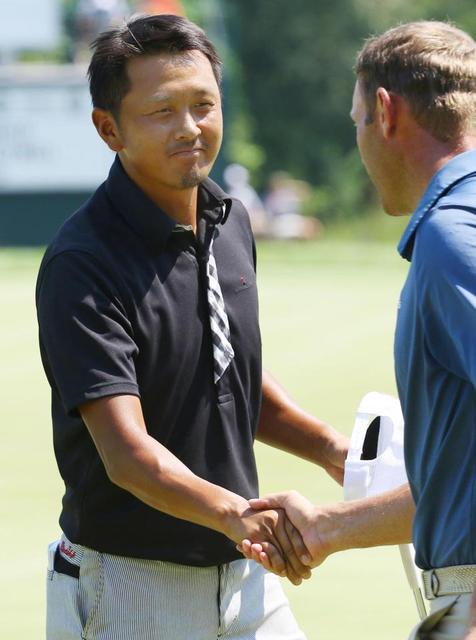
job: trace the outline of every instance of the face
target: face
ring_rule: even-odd
[[[383,135],[381,110],[376,98],[376,108],[372,122],[368,123],[367,118],[367,108],[359,81],[357,80],[354,90],[351,114],[356,130],[356,140],[362,161],[370,178],[378,191],[384,210],[391,215],[399,215],[399,177],[401,173],[394,151],[388,139]]]
[[[128,64],[127,70],[131,85],[130,90],[123,99],[116,122],[117,132],[117,149],[122,163],[129,176],[150,195],[193,188],[206,178],[212,167],[221,145],[222,133],[222,119],[220,93],[209,61],[200,51],[189,51],[182,53],[145,56],[131,60]]]

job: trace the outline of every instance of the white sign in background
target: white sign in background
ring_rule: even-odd
[[[91,120],[91,101],[86,83],[76,84],[47,84],[42,86],[36,83],[30,86],[8,86],[0,84],[0,192],[44,192],[93,190],[106,178],[114,156],[98,135]]]

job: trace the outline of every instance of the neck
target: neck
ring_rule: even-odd
[[[144,190],[157,206],[164,211],[167,215],[178,223],[184,225],[191,225],[195,233],[197,222],[197,200],[198,186],[189,189],[164,191],[162,189],[160,193],[151,194]]]
[[[412,138],[406,153],[406,170],[407,178],[405,182],[407,186],[406,199],[409,205],[412,212],[417,206],[428,186],[433,176],[453,158],[462,153],[476,148],[476,136],[466,136],[456,143],[440,142],[423,130],[421,134]]]
[[[121,162],[124,169],[128,175],[143,192],[161,209],[171,218],[180,224],[192,226],[195,233],[197,222],[197,202],[198,186],[194,186],[182,189],[170,187],[162,184],[157,184],[155,180],[150,179],[134,170],[134,167],[129,164],[125,158],[121,157]]]

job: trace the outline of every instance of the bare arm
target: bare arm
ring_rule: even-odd
[[[270,551],[279,573],[285,572],[294,584],[300,583],[300,577],[307,576],[308,570],[301,563],[292,549],[299,548],[299,541],[286,519],[284,511],[273,509],[257,512],[250,509],[247,500],[222,487],[213,484],[197,476],[166,448],[148,434],[142,412],[140,401],[137,397],[128,395],[108,397],[86,403],[80,407],[80,411],[96,446],[110,480],[150,506],[173,516],[219,531],[236,542],[244,538],[256,541],[265,540],[271,545]],[[301,540],[301,550],[305,551]]]
[[[348,447],[348,439],[325,423],[320,421],[300,408],[268,372],[263,371],[262,394],[262,406],[257,436],[260,441],[298,456],[321,466],[341,485],[343,481],[343,469]]]
[[[296,528],[300,531],[306,546],[312,558],[310,566],[315,567],[322,563],[330,554],[347,549],[399,544],[403,544],[411,541],[411,531],[414,512],[414,505],[408,484],[373,497],[323,506],[314,506],[305,498],[295,491],[272,495],[262,499],[249,501],[255,509],[277,507],[285,509],[287,515]],[[252,544],[244,540],[241,546],[246,556],[261,562],[267,569],[266,545]]]

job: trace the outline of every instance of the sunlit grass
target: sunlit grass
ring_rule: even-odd
[[[372,244],[325,237],[316,243],[266,243],[258,246],[262,334],[265,364],[303,406],[344,431],[350,432],[357,404],[364,393],[371,390],[394,393],[392,342],[397,302],[406,267],[391,244]],[[58,534],[57,522],[62,488],[53,457],[49,413],[49,394],[39,360],[34,307],[34,285],[41,252],[30,250],[0,250],[0,289],[2,301],[1,374],[2,402],[0,406],[3,435],[0,451],[1,483],[0,521],[2,637],[18,640],[37,640],[44,636],[44,580],[47,542]],[[295,612],[309,639],[400,640],[405,637],[415,618],[411,594],[405,583],[396,548],[347,552],[330,558],[304,586],[286,588]],[[325,502],[340,499],[341,491],[319,468],[258,444],[257,450],[262,492],[294,487],[315,501]]]

